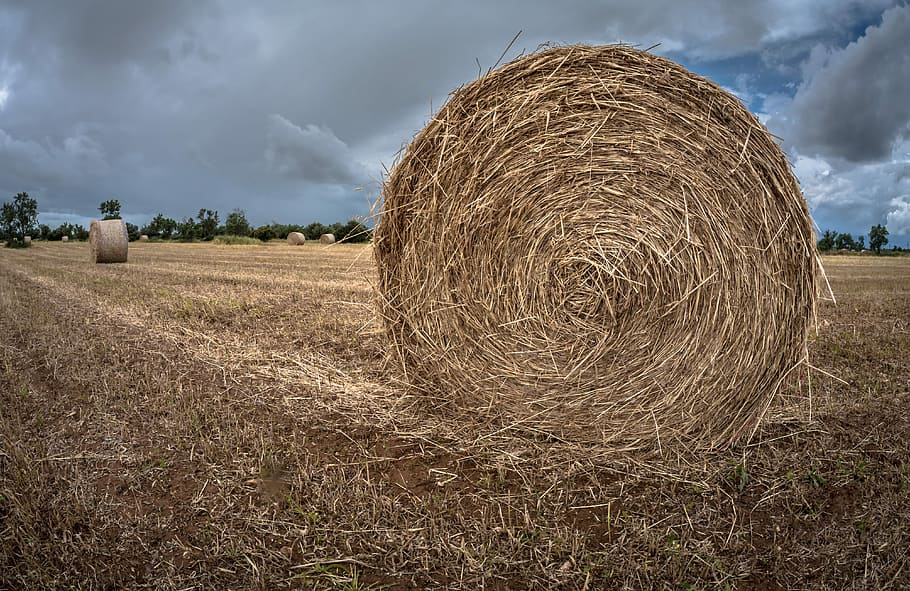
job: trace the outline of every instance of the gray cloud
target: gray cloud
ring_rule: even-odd
[[[361,184],[367,180],[368,175],[363,168],[356,163],[349,147],[336,136],[332,130],[326,127],[308,124],[301,128],[280,115],[272,113],[269,117],[267,145],[264,156],[269,170],[288,177],[316,183],[350,185]]]
[[[796,93],[792,104],[793,140],[800,152],[844,159],[854,162],[869,162],[883,159],[890,155],[893,144],[907,134],[910,127],[910,51],[906,46],[910,35],[910,6],[900,6],[884,12],[880,26],[868,28],[863,36],[842,50],[816,49],[809,60],[806,74],[807,80]]]
[[[840,53],[857,24],[875,20],[891,0],[830,0],[824,3],[765,0],[750,2],[659,0],[644,4],[637,0],[584,1],[561,7],[542,0],[505,0],[495,3],[400,0],[347,2],[275,0],[263,5],[227,0],[135,2],[97,0],[63,3],[52,0],[7,0],[0,5],[0,90],[7,90],[0,112],[0,188],[7,196],[24,189],[34,193],[43,212],[92,216],[103,199],[120,198],[126,216],[136,223],[158,212],[180,218],[206,207],[226,213],[237,206],[246,209],[252,223],[332,221],[367,212],[376,185],[362,194],[352,189],[374,179],[452,91],[494,64],[517,31],[524,31],[505,59],[535,50],[540,43],[604,43],[623,41],[651,47],[697,66],[723,60],[749,64],[720,82],[749,98],[779,93],[782,103],[792,104],[793,89],[783,86],[763,87],[761,67],[786,77],[807,96],[824,97],[823,79],[839,72]],[[812,135],[824,121],[797,120],[792,111],[782,130],[802,146],[835,144]],[[868,199],[884,216],[888,210],[897,193]],[[829,52],[816,51],[817,62],[805,62],[815,45],[834,48]],[[832,174],[839,178],[842,169],[831,165]]]

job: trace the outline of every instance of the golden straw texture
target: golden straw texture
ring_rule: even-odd
[[[484,413],[510,424],[574,440],[653,449],[674,441],[690,449],[725,445],[751,432],[787,375],[804,362],[808,328],[816,303],[814,237],[807,206],[782,151],[762,125],[734,96],[669,60],[626,46],[570,46],[549,49],[517,59],[456,91],[404,153],[383,186],[383,206],[374,238],[380,310],[392,347],[409,382],[463,411]]]
[[[122,219],[101,220],[93,220],[90,225],[89,240],[92,261],[96,263],[113,263],[126,262],[128,254],[128,236],[126,226]]]
[[[288,244],[293,245],[301,245],[305,243],[306,239],[303,233],[297,232],[290,232],[287,237]]]
[[[331,233],[327,233],[320,236],[320,244],[332,244],[336,242],[335,235]]]

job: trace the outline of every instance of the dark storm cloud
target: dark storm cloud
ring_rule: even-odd
[[[793,102],[794,142],[802,153],[842,158],[854,162],[876,161],[890,156],[894,142],[907,135],[910,123],[910,48],[907,44],[910,39],[910,6],[894,7],[884,13],[880,26],[869,27],[862,37],[842,50],[820,49],[813,53],[808,81],[797,92]]]
[[[504,59],[535,50],[542,43],[634,43],[678,59],[757,103],[776,91],[789,99],[803,80],[799,66],[815,44],[843,48],[859,23],[874,22],[888,4],[887,0],[831,0],[824,3],[765,0],[746,3],[619,0],[558,5],[545,1],[458,2],[396,0],[347,2],[274,0],[260,5],[228,0],[125,2],[118,0],[28,0],[0,3],[0,183],[0,200],[23,189],[36,194],[42,211],[94,215],[101,200],[118,197],[135,222],[159,212],[178,218],[209,208],[225,213],[236,207],[245,208],[252,223],[332,221],[367,212],[383,170],[453,90],[493,66],[517,31],[523,32]]]

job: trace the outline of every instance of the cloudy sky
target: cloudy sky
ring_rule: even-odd
[[[243,2],[239,0],[1,0],[0,5],[0,202],[23,190],[38,198],[41,223],[88,222],[104,199],[119,198],[125,218],[141,225],[159,211],[178,220],[204,207],[226,213],[242,207],[253,224],[331,222],[365,214],[378,194],[384,169],[452,91],[494,64],[517,32],[522,31],[505,60],[530,52],[544,42],[604,44],[619,41],[649,47],[732,90],[782,139],[819,227],[866,235],[871,224],[887,224],[892,242],[907,246],[910,235],[910,6],[903,0],[757,0],[751,1],[611,0],[562,3],[538,1],[327,0]]]

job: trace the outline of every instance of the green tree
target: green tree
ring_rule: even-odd
[[[187,217],[177,224],[176,229],[177,234],[181,240],[192,240],[197,237],[197,226],[195,221],[191,217]]]
[[[865,246],[864,241],[865,243],[865,239],[863,235],[861,235],[856,238],[854,246],[856,251],[860,251],[864,250]]]
[[[870,228],[869,237],[869,243],[870,247],[876,254],[880,254],[882,246],[888,243],[888,236],[889,232],[885,226],[878,224]]]
[[[38,226],[40,238],[47,241],[50,237],[52,230],[48,225],[44,224],[39,224]]]
[[[826,230],[821,238],[818,242],[818,250],[821,252],[828,252],[834,248],[834,242],[837,235],[836,233],[830,230]]]
[[[71,237],[72,239],[81,240],[87,240],[89,237],[89,230],[82,226],[77,224],[72,226]]]
[[[357,243],[364,242],[368,242],[372,237],[372,231],[362,223],[356,219],[352,219],[342,226],[339,234],[336,234],[336,238],[345,242]]]
[[[200,209],[197,218],[196,230],[197,237],[203,240],[212,240],[217,232],[219,221],[218,211],[206,209]]]
[[[22,192],[17,194],[11,203],[5,203],[0,206],[0,224],[3,228],[3,233],[8,242],[6,246],[16,246],[20,243],[24,244],[24,236],[38,233],[37,220],[38,215],[37,206],[37,201],[26,193]]]
[[[853,250],[855,246],[854,239],[850,233],[841,233],[837,235],[834,241],[834,247],[839,250]]]
[[[315,222],[310,224],[303,228],[302,232],[308,240],[313,240],[318,241],[322,234],[327,233],[328,229],[326,226],[319,222]]]
[[[266,225],[255,228],[251,233],[252,237],[256,238],[262,241],[268,241],[277,237],[276,233],[274,229],[271,225]]]
[[[178,225],[176,221],[170,218],[164,217],[160,212],[145,226],[140,230],[141,234],[145,234],[151,237],[159,237],[163,239],[169,239],[175,234]]]
[[[121,205],[119,201],[115,199],[111,199],[103,202],[99,205],[99,210],[102,215],[102,220],[120,219],[121,215],[120,216]]]
[[[125,224],[127,229],[128,241],[135,241],[139,239],[140,233],[139,227],[132,223],[126,222]]]
[[[242,209],[236,208],[228,215],[224,225],[224,230],[225,234],[239,236],[249,236],[251,232],[251,228],[246,217],[245,213]]]
[[[63,222],[60,226],[50,231],[49,240],[59,241],[65,236],[72,238],[77,238],[77,227],[67,222]]]

